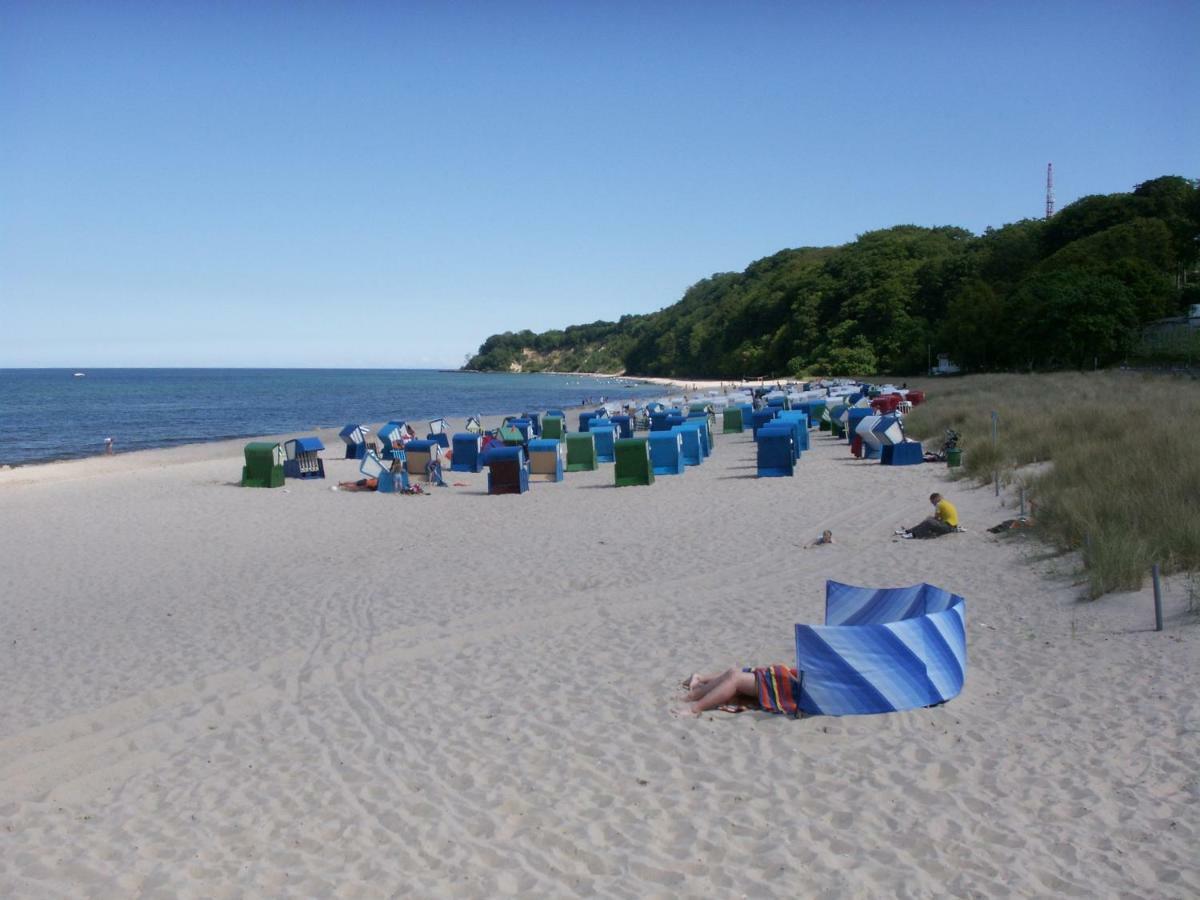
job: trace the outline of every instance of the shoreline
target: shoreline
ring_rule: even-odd
[[[328,446],[342,447],[338,433],[345,423],[337,424],[304,426],[283,432],[248,431],[244,433],[219,437],[192,439],[169,439],[165,442],[124,450],[118,440],[113,458],[164,451],[260,440],[282,440],[302,435],[316,435]],[[100,448],[93,454],[66,453],[48,458],[0,464],[0,485],[6,473],[48,466],[57,466],[100,458],[110,458]],[[442,416],[451,422],[465,422],[468,417],[481,414],[476,411],[447,412]],[[496,418],[518,414],[521,410],[514,409],[483,414],[485,419]],[[608,377],[586,373],[531,373],[596,378]],[[506,373],[475,373],[458,370],[445,370],[449,374],[510,374]],[[576,403],[561,407],[571,411],[585,408]],[[376,428],[384,423],[387,419],[363,423]],[[627,379],[648,385],[660,383],[633,379]],[[443,371],[439,370],[411,370],[416,371]],[[540,404],[543,409],[551,404]],[[318,371],[342,371],[338,370],[313,370]],[[648,396],[637,399],[652,399]],[[427,421],[421,418],[412,421]]]
[[[101,451],[86,456],[74,455],[16,463],[0,464],[0,486],[10,480],[6,475],[43,468],[86,463],[91,460],[113,460],[140,454],[162,453],[168,451],[191,451],[189,461],[218,456],[219,452],[201,454],[194,448],[211,447],[220,452],[228,446],[237,445],[239,449],[246,441],[282,441],[302,435],[317,435],[328,449],[339,449],[342,445],[338,433],[343,425],[327,425],[276,433],[251,433],[210,439],[188,440],[128,450],[117,449],[111,457]],[[751,384],[703,379],[683,381],[678,379],[653,376],[629,376],[600,373],[568,372],[509,373],[479,373],[462,370],[445,370],[450,373],[473,374],[535,374],[629,381],[648,386],[676,389],[681,392],[717,390],[723,387],[730,390]],[[451,423],[464,423],[468,417],[477,413],[450,413],[444,416]],[[484,420],[496,419],[498,423],[504,416],[518,414],[516,410],[509,412],[484,414]],[[561,408],[570,413],[576,413],[592,407],[572,403]],[[644,402],[657,398],[651,394],[635,397]],[[365,423],[376,429],[387,420]]]

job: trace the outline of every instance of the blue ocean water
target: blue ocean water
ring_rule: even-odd
[[[75,377],[71,369],[0,369],[0,464],[22,464],[101,453],[105,437],[113,437],[117,452],[233,438],[302,431],[357,422],[380,422],[395,418],[423,420],[444,416],[515,414],[528,410],[580,405],[585,398],[595,401],[653,394],[655,390],[629,382],[570,375],[471,373],[426,370],[238,369],[88,369],[83,377]]]

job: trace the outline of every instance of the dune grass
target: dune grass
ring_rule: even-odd
[[[909,433],[939,447],[945,428],[960,431],[965,476],[989,483],[995,470],[1007,484],[1019,479],[1036,505],[1036,533],[1056,547],[1080,552],[1091,599],[1111,591],[1140,588],[1154,563],[1160,564],[1164,573],[1200,570],[1200,383],[1189,379],[1118,372],[1033,375],[986,375],[924,382],[930,398],[905,420]],[[992,448],[991,411],[999,412],[998,441]],[[1049,460],[1051,465],[1026,467]]]

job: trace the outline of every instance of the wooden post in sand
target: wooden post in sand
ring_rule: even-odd
[[[1163,631],[1162,597],[1161,593],[1160,572],[1159,564],[1152,565],[1152,577],[1154,593],[1155,623],[1156,625],[1155,630],[1159,632]]]
[[[993,410],[991,413],[992,437],[992,445],[994,459],[996,453],[998,442],[998,425],[999,417],[998,412]],[[995,496],[999,498],[999,482],[998,469],[994,469],[993,476],[995,492]]]
[[[1019,501],[1020,505],[1019,514],[1022,519],[1026,514],[1026,491],[1024,486],[1021,486],[1019,492]]]

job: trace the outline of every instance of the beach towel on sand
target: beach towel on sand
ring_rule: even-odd
[[[798,717],[799,711],[797,700],[799,694],[798,675],[797,670],[783,665],[747,668],[742,671],[754,673],[759,703],[764,711]]]

